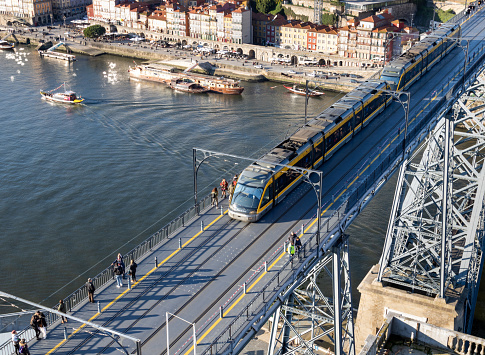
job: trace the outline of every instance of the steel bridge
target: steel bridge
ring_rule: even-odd
[[[479,77],[485,62],[485,16],[482,9],[469,17],[461,13],[454,19],[463,24],[463,41],[467,42],[467,51],[456,48],[430,72],[409,89],[410,101],[407,107],[399,97],[386,110],[322,166],[324,184],[302,184],[257,224],[245,224],[228,219],[225,200],[216,208],[211,207],[208,196],[125,256],[125,262],[135,259],[139,265],[137,281],[117,290],[109,267],[94,278],[97,304],[86,303],[87,293],[84,286],[66,298],[69,323],[60,323],[60,312],[1,292],[0,299],[16,305],[27,304],[24,314],[38,308],[44,309],[49,323],[48,339],[30,342],[32,352],[51,354],[119,354],[188,354],[239,353],[268,320],[272,325],[268,354],[311,352],[328,347],[332,353],[354,355],[356,350],[348,249],[350,241],[344,231],[394,172],[400,169],[399,182],[378,276],[382,282],[431,295],[443,295],[452,290],[469,290],[469,298],[464,326],[468,331],[472,320],[482,261],[483,185],[482,160],[483,128],[482,81]],[[289,258],[285,251],[286,237],[291,230],[298,230],[304,244],[297,256]],[[194,166],[203,169],[203,160],[219,158],[213,154],[198,155],[195,149]],[[20,336],[28,340],[35,338],[33,330],[25,329]],[[0,350],[0,354],[12,354],[11,344],[5,344]],[[423,160],[417,164],[415,156],[423,150]],[[315,194],[322,197],[318,211]]]

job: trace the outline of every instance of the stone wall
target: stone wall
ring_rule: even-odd
[[[300,15],[308,17],[308,21],[311,22],[315,22],[314,17],[314,10],[315,9],[306,7],[284,4],[283,7],[289,9],[295,13],[295,15]]]
[[[402,315],[409,318],[413,318],[419,321],[454,330],[461,331],[462,327],[464,296],[460,290],[456,290],[458,295],[462,295],[461,298],[455,298],[447,297],[445,300],[437,297],[430,297],[398,289],[388,286],[385,287],[380,283],[376,281],[379,266],[375,265],[369,272],[359,286],[358,289],[361,295],[355,327],[355,333],[356,349],[358,353],[363,346],[366,338],[369,334],[376,335],[379,328],[385,321],[387,311]]]

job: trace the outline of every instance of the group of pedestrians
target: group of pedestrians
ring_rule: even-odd
[[[219,185],[219,186],[221,190],[221,199],[226,199],[228,193],[229,195],[229,203],[231,203],[237,182],[238,178],[238,175],[234,175],[233,179],[230,184],[224,177]],[[211,192],[211,206],[215,206],[218,207],[218,188],[216,187],[215,186]]]
[[[12,330],[11,334],[12,340],[13,345],[15,350],[15,354],[18,355],[23,354],[30,355],[30,351],[29,351],[27,343],[25,339],[20,339],[16,331],[17,330]]]
[[[117,285],[117,289],[123,286],[123,281],[121,280],[125,279],[126,275],[125,263],[124,262],[123,257],[121,253],[119,253],[116,260],[112,263],[113,271],[116,281]],[[136,272],[137,266],[136,262],[132,259],[129,266],[129,274],[133,283],[137,282],[136,276]]]
[[[45,339],[47,338],[46,327],[47,327],[47,323],[45,317],[45,316],[40,310],[33,314],[31,318],[30,324],[33,329],[34,329],[36,337],[37,340],[41,340],[40,336],[42,333],[42,338]]]
[[[302,246],[301,240],[295,232],[291,232],[289,237],[288,240],[289,244],[287,248],[287,252],[292,259],[296,252],[299,258],[299,253]]]
[[[32,315],[30,322],[30,326],[34,329],[37,340],[46,339],[47,337],[47,323],[45,315],[39,310]],[[112,264],[113,269],[116,279],[118,288],[123,285],[122,279],[125,278],[125,266],[122,255],[120,252],[116,259]],[[24,354],[30,355],[27,343],[25,339],[20,339],[16,331],[12,329],[11,338],[15,351],[15,355]],[[95,303],[94,298],[95,287],[92,279],[89,278],[85,285],[88,292],[89,303]],[[137,282],[136,274],[137,266],[135,261],[131,260],[129,267],[129,274],[133,283]],[[64,300],[60,299],[56,309],[62,313],[67,314],[67,309]],[[67,317],[61,315],[61,323],[67,323],[68,321]]]

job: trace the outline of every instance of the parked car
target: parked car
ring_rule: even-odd
[[[263,69],[263,66],[260,64],[256,64],[258,65],[254,65],[254,68],[261,69]]]

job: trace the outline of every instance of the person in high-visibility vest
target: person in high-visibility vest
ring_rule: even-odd
[[[293,257],[295,252],[295,248],[293,242],[291,242],[288,247],[287,250],[288,253],[291,259]]]

